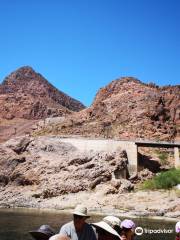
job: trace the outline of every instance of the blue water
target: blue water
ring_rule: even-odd
[[[29,235],[28,231],[37,229],[41,224],[47,224],[54,228],[58,232],[62,224],[63,224],[71,220],[71,214],[62,214],[57,211],[53,211],[49,212],[40,210],[18,209],[0,209],[0,240],[32,240],[31,236]],[[135,224],[144,228],[153,230],[158,229],[172,229],[174,233],[168,234],[169,233],[163,234],[164,233],[158,234],[144,234],[136,239],[145,240],[174,240],[175,238],[174,229],[175,223],[169,222],[139,219],[137,220],[133,220],[137,223]],[[90,218],[90,222],[95,222],[101,220],[103,216],[93,216]]]

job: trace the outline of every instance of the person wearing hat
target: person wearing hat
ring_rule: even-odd
[[[135,224],[132,220],[126,219],[122,221],[120,226],[122,230],[126,233],[127,239],[128,240],[134,240],[135,234],[134,232],[135,228]]]
[[[91,216],[87,215],[87,209],[86,207],[81,205],[77,205],[73,212],[73,221],[70,222],[62,226],[60,230],[59,234],[68,236],[70,239],[75,240],[96,240],[96,236],[94,231],[91,225],[87,223],[86,224],[86,219],[90,217]]]
[[[180,221],[176,223],[175,229],[176,235],[175,240],[180,240]]]
[[[36,240],[48,240],[51,236],[55,235],[55,231],[48,225],[41,225],[39,228],[39,229],[31,231],[29,231],[30,235]]]
[[[120,219],[114,216],[107,216],[102,219],[102,221],[96,223],[92,223],[92,227],[93,225],[96,229],[98,236],[98,240],[115,240],[122,239],[120,236],[118,232],[119,230],[119,228],[117,228],[120,224],[121,223]],[[123,239],[123,240],[127,240],[125,239]]]

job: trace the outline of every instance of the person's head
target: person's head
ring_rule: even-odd
[[[121,228],[119,235],[120,235],[120,239],[123,240],[127,240],[128,238],[127,239],[127,235],[126,231],[125,231],[122,229]]]
[[[29,231],[30,235],[36,240],[47,240],[56,233],[55,232],[49,225],[41,225],[37,230]]]
[[[120,227],[121,225],[121,228],[126,234],[128,240],[132,240],[135,234],[134,232],[135,228],[135,224],[132,220],[126,219],[122,221]]]
[[[81,230],[83,227],[86,221],[87,217],[82,216],[78,215],[75,215],[74,213],[73,217],[74,225],[77,231],[81,231]]]
[[[98,236],[98,240],[110,240],[121,239],[117,236],[116,236],[108,231],[99,227],[96,227],[96,231]]]
[[[49,238],[49,240],[70,240],[70,238],[66,236],[59,234],[57,234]]]
[[[120,235],[118,233],[114,228],[116,224],[116,223],[120,221],[119,219],[114,219],[117,218],[113,216],[109,216],[104,218],[103,219],[103,220],[99,222],[95,223],[92,223],[92,224],[96,229],[96,231],[98,235],[98,240],[109,240],[120,239]]]
[[[85,223],[86,219],[90,217],[87,213],[87,209],[86,207],[81,205],[77,205],[73,212],[73,219],[75,227],[77,231],[81,231]]]

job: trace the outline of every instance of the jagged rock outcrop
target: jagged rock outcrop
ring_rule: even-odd
[[[125,151],[109,152],[97,152],[91,151],[81,152],[73,145],[69,143],[65,143],[57,137],[40,137],[36,138],[28,137],[20,137],[18,138],[12,139],[0,146],[0,186],[7,189],[12,186],[20,186],[22,192],[31,189],[36,198],[47,198],[70,193],[75,193],[82,191],[95,189],[97,185],[110,182],[115,171],[126,168],[127,162],[127,157]]]
[[[26,66],[20,68],[6,77],[0,86],[0,118],[11,119],[15,118],[36,119],[40,119],[45,118],[49,116],[60,116],[64,115],[69,114],[73,111],[77,111],[81,110],[85,108],[83,104],[60,91],[53,86],[40,74],[35,72],[31,67]]]
[[[70,116],[63,122],[50,127],[46,126],[44,130],[46,132],[65,135],[76,135],[91,136],[95,137],[99,136],[107,138],[132,139],[163,140],[171,141],[180,139],[180,94],[180,86],[175,86],[159,87],[153,84],[145,84],[134,78],[129,77],[125,77],[120,79],[115,80],[105,87],[99,90],[92,105],[88,108]]]
[[[57,137],[18,137],[0,145],[0,207],[23,207],[38,208],[67,209],[74,208],[77,204],[84,203],[89,209],[106,214],[125,214],[124,217],[132,215],[139,216],[169,216],[178,218],[179,212],[180,198],[173,193],[162,191],[154,191],[150,192],[140,191],[132,191],[136,185],[132,184],[143,180],[150,177],[151,173],[147,170],[141,172],[130,181],[126,179],[118,178],[114,178],[116,170],[121,170],[126,167],[127,161],[125,152],[120,150],[109,152],[87,151],[83,152],[79,150],[72,144],[68,143]],[[159,205],[161,205],[161,209],[159,211]]]

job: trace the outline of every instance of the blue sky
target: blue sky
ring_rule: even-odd
[[[137,78],[144,82],[153,82],[159,85],[171,85],[180,84],[180,0],[33,0],[29,1],[19,0],[0,0],[0,83],[11,72],[22,66],[27,65],[33,67],[36,71],[40,73],[55,86],[69,95],[81,101],[87,106],[91,104],[98,89],[106,85],[116,78],[124,76],[132,76]]]

